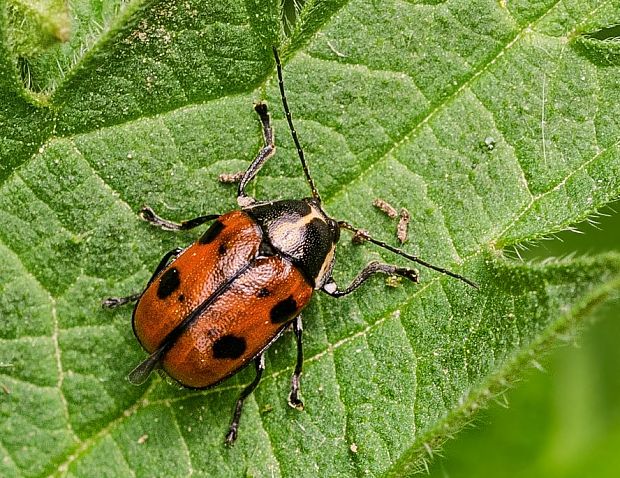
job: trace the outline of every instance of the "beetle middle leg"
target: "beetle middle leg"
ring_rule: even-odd
[[[123,297],[111,297],[102,301],[102,307],[107,308],[114,308],[128,303],[137,301],[142,295],[144,291],[143,291]],[[183,249],[181,248],[175,248],[165,254],[156,268],[154,272],[149,280],[145,289],[148,287],[159,274],[169,263],[171,259],[177,257]]]
[[[368,278],[377,273],[381,273],[400,276],[408,279],[415,283],[419,282],[418,272],[415,269],[399,267],[392,265],[374,261],[369,263],[345,289],[340,290],[331,276],[321,290],[333,297],[342,297],[352,292],[361,286]]]
[[[245,388],[244,388],[236,402],[235,408],[229,431],[226,436],[226,444],[231,445],[236,440],[239,423],[245,399],[252,393],[259,383],[263,372],[265,369],[264,353],[260,353],[255,360],[256,375],[253,381]]]
[[[247,185],[257,174],[267,160],[275,154],[276,146],[275,146],[273,129],[271,125],[271,122],[266,103],[260,102],[255,105],[255,110],[259,116],[262,126],[263,131],[264,145],[256,157],[245,172],[239,183],[237,197],[237,201],[240,207],[244,207],[253,203],[254,199],[247,196],[245,189]]]

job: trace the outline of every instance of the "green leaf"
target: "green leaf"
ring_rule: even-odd
[[[434,478],[468,478],[474,476],[501,476],[505,478],[527,478],[537,476],[549,478],[593,476],[600,478],[615,478],[620,462],[617,452],[620,441],[620,404],[616,398],[620,389],[620,379],[616,366],[620,361],[620,350],[617,345],[620,334],[620,323],[617,319],[620,295],[616,295],[615,299],[596,310],[587,321],[597,321],[577,337],[567,337],[569,344],[578,343],[578,347],[558,347],[538,361],[540,365],[524,374],[517,390],[508,390],[489,404],[489,408],[476,415],[475,422],[483,426],[469,427],[458,435],[458,439],[445,444],[441,454],[430,467],[430,476]],[[523,257],[531,257],[573,253],[580,250],[590,253],[617,250],[620,233],[620,215],[605,207],[605,215],[596,218],[595,224],[581,223],[575,226],[584,234],[575,234],[569,230],[558,234],[557,238],[525,251]],[[479,450],[487,450],[482,461]]]
[[[70,20],[67,6],[65,0],[8,0],[9,21],[7,25],[14,52],[24,56],[33,55],[57,42],[64,42],[69,38]]]
[[[433,449],[558,337],[582,322],[590,310],[620,290],[620,257],[616,254],[535,264],[517,262],[503,251],[564,229],[596,212],[620,194],[620,73],[613,42],[600,32],[620,23],[620,6],[614,1],[548,1],[306,2],[288,39],[283,37],[279,2],[160,1],[117,3],[104,12],[99,2],[71,2],[75,38],[30,60],[35,78],[28,82],[20,68],[5,3],[0,3],[0,312],[0,476],[404,476],[423,465],[426,449]],[[294,338],[288,333],[268,351],[266,377],[246,405],[236,446],[227,449],[222,445],[235,398],[253,376],[248,369],[210,391],[188,391],[155,376],[143,387],[130,386],[125,375],[145,356],[130,330],[130,309],[101,310],[101,298],[141,290],[164,251],[194,241],[198,233],[173,234],[151,228],[136,216],[142,203],[175,220],[234,208],[234,188],[217,183],[217,174],[244,169],[259,149],[262,135],[251,104],[267,98],[274,120],[279,150],[250,189],[259,199],[308,195],[280,105],[270,48],[275,44],[283,51],[288,99],[315,179],[330,213],[373,232],[380,239],[396,244],[394,223],[371,205],[376,196],[412,213],[407,251],[477,280],[480,290],[424,269],[420,285],[402,282],[393,288],[377,277],[347,299],[335,300],[318,293],[305,314],[304,412],[293,410],[285,403],[295,356]],[[404,263],[388,253],[354,245],[344,236],[339,247],[335,279],[344,285],[371,259]],[[593,40],[598,47],[584,50],[583,43]]]

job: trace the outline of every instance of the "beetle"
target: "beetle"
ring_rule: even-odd
[[[311,195],[307,198],[258,201],[246,194],[246,187],[275,151],[274,134],[266,104],[261,101],[254,106],[262,126],[264,145],[239,181],[237,195],[239,209],[222,215],[209,214],[178,223],[159,217],[149,206],[142,206],[141,217],[153,225],[171,231],[188,230],[213,221],[205,233],[187,248],[176,248],[165,254],[142,292],[125,297],[112,297],[103,301],[103,307],[113,307],[136,301],[132,317],[133,330],[139,342],[150,355],[129,374],[130,383],[140,385],[155,368],[162,368],[183,386],[202,389],[214,386],[254,362],[256,372],[254,380],[242,390],[236,402],[226,441],[229,445],[235,441],[244,401],[257,386],[265,367],[264,352],[291,326],[296,337],[297,357],[287,402],[296,409],[303,409],[300,392],[303,357],[301,310],[309,303],[314,291],[319,290],[335,298],[343,297],[357,289],[370,277],[377,273],[400,276],[418,283],[418,272],[414,269],[374,261],[369,263],[346,288],[339,288],[332,276],[336,247],[342,229],[354,233],[358,242],[369,242],[419,264],[463,281],[476,288],[475,283],[461,275],[434,265],[374,238],[367,232],[344,221],[333,220],[323,209],[320,195],[310,174],[292,119],[285,93],[281,64],[277,50],[273,48],[282,105]]]

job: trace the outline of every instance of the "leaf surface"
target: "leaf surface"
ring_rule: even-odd
[[[282,39],[280,2],[215,2],[115,2],[104,12],[97,2],[74,2],[72,40],[27,59],[40,89],[26,88],[20,56],[5,28],[12,21],[5,4],[0,4],[0,269],[0,476],[406,476],[422,466],[427,451],[441,442],[559,336],[583,321],[590,310],[620,289],[620,257],[616,254],[527,265],[505,256],[505,249],[560,231],[596,212],[620,194],[620,74],[613,26],[620,23],[620,5],[614,1],[518,1],[306,2],[289,39]],[[253,376],[248,369],[210,391],[188,391],[154,376],[144,387],[133,387],[124,377],[145,355],[131,332],[129,307],[111,312],[100,309],[101,298],[140,290],[165,251],[193,242],[198,233],[171,234],[148,226],[136,214],[143,203],[174,221],[234,208],[234,188],[217,183],[217,174],[245,169],[261,145],[261,132],[251,104],[265,98],[270,104],[279,152],[249,189],[258,199],[308,195],[281,110],[271,54],[273,44],[282,45],[287,90],[296,125],[327,210],[395,245],[396,224],[371,205],[376,196],[412,213],[406,250],[477,280],[480,290],[424,269],[419,286],[403,282],[392,288],[380,276],[346,299],[337,300],[317,294],[305,314],[304,413],[285,405],[295,354],[293,336],[287,333],[268,353],[266,377],[246,405],[236,446],[222,446],[235,398]],[[339,246],[335,280],[345,285],[370,259],[403,262],[370,246],[355,246],[344,236]]]

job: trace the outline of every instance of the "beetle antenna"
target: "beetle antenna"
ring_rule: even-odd
[[[421,265],[428,268],[457,279],[462,281],[474,288],[479,289],[478,284],[467,278],[461,275],[444,268],[436,266],[413,255],[409,254],[382,241],[377,240],[371,237],[367,232],[354,227],[345,221],[338,221],[338,225],[342,228],[349,230],[360,236],[361,240],[370,242],[376,245],[408,259]]]
[[[311,176],[306,162],[303,150],[300,143],[292,121],[292,116],[290,111],[285,93],[282,71],[282,67],[276,47],[273,47],[273,51],[277,69],[279,88],[284,111],[290,130],[294,142],[299,156],[306,179],[311,189],[313,198],[317,200],[320,204],[321,199],[317,189]]]

